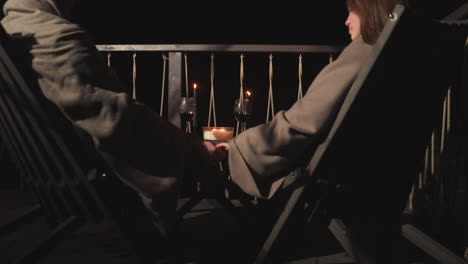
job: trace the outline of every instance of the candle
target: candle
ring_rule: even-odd
[[[203,127],[203,136],[204,140],[213,140],[224,141],[229,140],[233,138],[233,131],[234,131],[233,127]]]
[[[223,129],[213,129],[213,134],[217,141],[218,140],[227,140],[232,139],[233,135],[233,130],[229,131],[222,128]]]
[[[214,137],[213,131],[205,131],[204,130],[203,135],[204,140],[216,140],[215,135]]]
[[[248,100],[249,100],[252,93],[251,92],[247,90],[245,93],[245,99]]]
[[[195,82],[193,85],[193,95],[195,103],[197,100],[196,92],[197,88],[197,84]]]

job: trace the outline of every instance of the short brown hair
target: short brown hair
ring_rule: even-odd
[[[361,25],[361,34],[365,43],[371,44],[375,43],[385,24],[387,20],[389,15],[393,10],[396,4],[403,3],[403,0],[347,0],[347,5],[349,10],[354,12],[360,17]]]

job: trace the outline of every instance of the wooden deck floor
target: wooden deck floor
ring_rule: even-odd
[[[260,239],[254,239],[265,236],[263,228],[249,228],[241,227],[235,218],[217,202],[211,199],[204,199],[185,215],[180,234],[171,251],[167,251],[166,245],[149,244],[148,247],[154,248],[156,257],[148,263],[251,263],[251,259],[255,254],[255,248],[259,245]],[[54,263],[85,264],[104,263],[129,264],[138,263],[135,253],[130,250],[119,231],[104,223],[99,225],[89,226],[85,229],[79,229],[62,240],[43,258],[33,259],[35,263],[46,264]],[[37,241],[48,233],[49,229],[43,216],[39,214],[34,219],[22,224],[19,228],[0,233],[0,263],[12,263],[22,255],[33,247]],[[290,259],[333,254],[343,252],[339,245],[325,227],[324,231],[313,230],[308,232],[307,238],[299,243],[291,243],[286,250]],[[21,211],[34,205],[34,199],[26,193],[16,190],[0,190],[0,226],[17,216]],[[258,218],[258,215],[237,203],[239,212],[245,218]],[[433,263],[427,259],[423,263]],[[180,200],[182,205],[186,200]],[[258,223],[258,219],[251,219]]]

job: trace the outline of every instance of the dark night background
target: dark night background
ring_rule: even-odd
[[[266,7],[257,7],[240,2],[225,2],[214,5],[205,5],[177,2],[159,2],[136,0],[131,1],[91,0],[78,0],[81,4],[77,11],[76,22],[82,25],[89,33],[96,44],[290,44],[333,45],[344,46],[349,43],[349,37],[344,22],[347,16],[345,0],[313,1],[286,5],[282,3],[275,4],[271,3]],[[239,92],[239,54],[217,54],[215,56],[215,88],[218,125],[231,126],[234,122],[232,115],[232,104]],[[253,114],[250,126],[265,122],[268,88],[268,54],[250,54],[245,54],[245,71],[244,88],[253,91]],[[159,112],[162,77],[162,61],[160,52],[140,52],[137,56],[137,99],[147,104],[155,110]],[[274,70],[273,85],[276,111],[289,108],[296,101],[298,84],[297,69],[298,54],[274,54]],[[199,86],[198,119],[200,124],[205,125],[207,120],[210,80],[210,53],[189,53],[188,62],[189,85],[196,81]],[[441,19],[466,2],[466,0],[411,0],[416,11],[431,18]],[[320,70],[328,63],[328,57],[332,55],[336,58],[338,54],[303,54],[303,85],[304,93]],[[128,52],[117,52],[112,54],[112,66],[131,93],[132,81],[132,54]]]
[[[286,5],[271,4],[266,7],[256,9],[250,5],[243,6],[235,6],[236,2],[225,2],[221,4],[212,6],[192,6],[176,2],[166,5],[155,6],[151,1],[143,1],[137,0],[126,2],[104,0],[99,1],[81,0],[85,2],[80,20],[85,27],[95,38],[96,42],[117,43],[241,43],[258,44],[262,43],[283,44],[346,44],[348,40],[347,31],[344,24],[347,14],[345,0],[312,1]],[[413,7],[421,13],[434,18],[442,18],[467,0],[411,0]],[[238,2],[239,5],[246,3]]]
[[[240,2],[226,2],[215,5],[205,6],[176,2],[159,2],[136,0],[131,1],[91,0],[77,0],[81,3],[76,20],[92,37],[96,44],[288,44],[333,45],[344,46],[349,43],[349,37],[344,22],[347,16],[345,0],[314,1],[285,5],[285,3],[274,4],[270,3],[267,7],[256,7]],[[232,104],[239,92],[239,54],[224,54],[216,53],[215,58],[215,88],[218,125],[231,126],[235,123],[232,116]],[[265,122],[268,90],[268,54],[250,54],[245,54],[245,71],[244,88],[253,91],[253,114],[249,126]],[[162,61],[160,52],[138,52],[137,57],[137,99],[147,104],[155,110],[159,112],[162,77]],[[296,101],[298,84],[297,69],[298,54],[274,54],[274,72],[273,85],[276,111],[289,108]],[[188,54],[188,66],[189,84],[196,82],[200,88],[198,94],[198,122],[204,126],[207,122],[210,80],[210,52]],[[412,0],[413,6],[419,13],[435,19],[442,18],[466,2],[466,0]],[[303,86],[304,92],[320,70],[328,63],[328,57],[332,55],[336,58],[338,54],[303,54]],[[132,81],[132,52],[117,52],[112,54],[112,66],[131,93]]]
[[[215,5],[206,5],[177,2],[159,2],[138,0],[128,1],[100,0],[76,0],[81,3],[78,9],[77,22],[86,29],[97,43],[128,44],[216,43],[255,44],[348,44],[348,35],[344,24],[347,14],[345,0],[312,1],[286,5],[282,3],[275,4],[271,3],[266,7],[257,7],[240,2],[226,2]],[[414,8],[420,13],[436,19],[442,18],[468,1],[464,0],[409,0]],[[0,6],[7,0],[0,0]]]
[[[329,45],[346,46],[350,41],[344,22],[347,16],[345,0],[333,0],[311,1],[299,3],[285,2],[274,4],[267,2],[268,7],[253,7],[253,2],[218,2],[209,6],[202,6],[198,3],[170,2],[134,0],[130,1],[102,0],[76,0],[82,2],[76,21],[88,32],[96,44],[268,44]],[[232,112],[234,99],[239,95],[239,53],[226,54],[215,53],[215,89],[218,126],[235,126]],[[252,91],[253,113],[248,127],[265,122],[268,90],[268,54],[262,53],[245,53],[245,70],[244,89]],[[161,52],[137,52],[137,98],[159,113],[163,64]],[[299,53],[275,54],[273,86],[276,112],[283,109],[287,109],[296,101],[298,84],[297,63]],[[207,123],[210,81],[210,52],[188,53],[189,84],[196,82],[199,86],[197,119],[199,128]],[[463,4],[468,0],[412,0],[413,6],[420,14],[436,19],[441,19]],[[317,74],[328,62],[330,55],[336,58],[337,54],[303,54],[303,85],[304,93]],[[130,94],[132,86],[132,52],[114,52],[111,60],[112,68],[127,87]],[[13,163],[4,155],[0,147],[0,168],[3,178],[0,184],[0,190],[17,189],[21,184]],[[9,205],[8,199],[4,199],[4,205]],[[1,7],[5,0],[0,0]]]
[[[156,7],[148,2],[140,1],[127,2],[91,1],[84,0],[78,20],[91,35],[97,44],[302,44],[319,45],[323,44],[344,46],[349,43],[349,37],[344,22],[347,16],[345,1],[316,1],[287,6],[272,5],[265,9],[254,9],[249,6],[237,7],[231,2],[223,3],[224,7],[214,6],[207,8],[200,6],[190,6],[180,3]],[[239,92],[239,54],[215,54],[215,88],[218,125],[229,126],[235,125],[232,115],[232,104]],[[268,54],[250,54],[245,54],[245,71],[244,88],[253,91],[253,114],[249,126],[265,122],[268,90]],[[162,69],[161,53],[147,52],[137,56],[137,98],[159,112]],[[274,54],[274,74],[273,85],[276,111],[289,108],[296,101],[298,84],[297,75],[297,54]],[[210,75],[209,53],[191,53],[188,58],[189,83],[197,82],[200,87],[197,118],[200,124],[206,125],[209,99]],[[413,0],[413,7],[420,13],[432,18],[441,19],[466,2],[465,0]],[[320,70],[327,64],[329,55],[337,56],[339,54],[304,54],[303,75],[303,86],[304,92]],[[112,67],[130,89],[132,85],[132,53],[112,53]]]

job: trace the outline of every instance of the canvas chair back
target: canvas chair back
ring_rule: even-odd
[[[337,195],[331,201],[338,214],[359,225],[374,223],[378,225],[395,222],[401,215],[406,205],[412,185],[424,163],[424,154],[436,125],[440,124],[443,103],[449,87],[461,79],[464,45],[467,34],[457,24],[449,25],[422,18],[398,6],[395,10],[377,42],[368,62],[361,70],[349,93],[326,141],[319,147],[308,168],[314,178],[324,178],[338,188]]]

